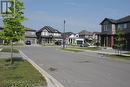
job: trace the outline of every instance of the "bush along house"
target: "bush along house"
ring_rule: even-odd
[[[57,44],[60,43],[61,45],[62,39],[61,32],[60,32],[56,29],[53,28],[49,26],[44,26],[44,27],[37,31],[36,35],[37,35],[38,42],[39,44],[48,45],[53,45],[57,43]]]
[[[101,46],[106,47],[111,47],[115,46],[116,42],[115,44],[116,39],[116,35],[118,30],[121,30],[123,33],[123,38],[122,42],[123,44],[122,48],[125,49],[130,50],[130,15],[125,17],[124,17],[117,20],[106,18],[100,23],[101,25],[101,32],[100,36],[101,38]]]

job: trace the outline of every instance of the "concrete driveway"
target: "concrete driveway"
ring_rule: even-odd
[[[22,47],[24,48],[20,48],[25,54],[35,62],[42,68],[66,87],[130,87],[130,61],[122,61],[114,60],[110,59],[98,54],[89,52],[81,52],[77,53],[71,52],[67,52],[60,50],[58,49],[60,48],[48,47]]]

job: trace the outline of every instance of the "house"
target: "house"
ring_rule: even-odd
[[[69,45],[80,45],[84,44],[84,39],[83,38],[79,38],[79,35],[77,34],[73,34],[75,33],[72,34],[67,38],[66,43]]]
[[[32,45],[33,44],[37,44],[37,41],[36,30],[28,28],[27,29],[25,32],[25,40],[23,41],[27,42],[25,41],[30,41]]]
[[[101,35],[100,33],[101,39],[101,46],[108,47],[113,47],[115,44],[115,36],[116,32],[118,29],[122,29],[124,33],[124,39],[123,44],[124,42],[124,48],[126,49],[130,49],[130,44],[129,46],[130,42],[130,15],[125,17],[124,17],[117,20],[108,18],[106,18],[100,23],[101,27]]]
[[[93,44],[99,46],[101,42],[99,41],[101,41],[100,32],[93,32],[93,38],[92,36],[93,40]]]
[[[92,45],[93,37],[93,32],[85,31],[87,30],[83,30],[78,33],[79,34],[79,38],[83,38],[84,39],[84,43],[90,45]]]
[[[31,41],[32,44],[36,44],[37,42],[36,34],[36,30],[31,29],[27,28],[27,30],[25,32],[24,37],[25,37],[24,41],[22,40],[18,41],[21,43],[28,41]],[[0,40],[0,44],[4,44],[6,42],[4,40]],[[3,27],[0,27],[0,32],[1,32],[5,29]]]
[[[82,31],[77,34],[79,34],[79,38],[84,38],[86,42],[91,42],[93,37],[93,33],[85,30],[82,30]]]
[[[44,27],[37,31],[36,36],[37,34],[38,43],[41,44],[51,44],[49,45],[54,44],[59,41],[60,43],[62,40],[61,32],[60,32],[56,29],[55,29],[50,26],[44,26]]]

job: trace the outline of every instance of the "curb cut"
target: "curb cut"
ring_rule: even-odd
[[[65,87],[63,85],[50,75],[40,67],[33,61],[29,58],[21,51],[19,50],[20,53],[23,58],[25,59],[35,67],[42,75],[43,76],[44,76],[47,81],[47,87]]]

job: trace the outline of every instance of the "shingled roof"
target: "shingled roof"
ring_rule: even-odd
[[[39,32],[41,32],[46,29],[48,32],[53,33],[62,33],[57,30],[49,26],[45,26],[38,31]]]
[[[105,20],[106,22],[106,20],[110,22],[111,23],[115,24],[122,23],[130,22],[130,15],[125,17],[124,17],[120,19],[116,20],[108,18],[105,18],[100,24],[102,25]]]
[[[130,15],[125,17],[124,17],[118,20],[117,19],[117,23],[119,23],[130,22]]]
[[[118,22],[116,20],[108,18],[105,18],[100,24],[102,25],[105,20],[106,22],[106,20],[113,24],[116,24]]]
[[[82,35],[92,35],[94,33],[90,32],[86,31],[87,30],[83,30],[77,34]]]

